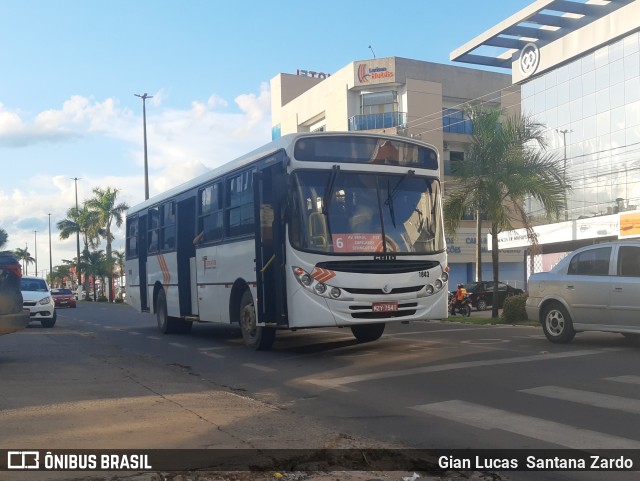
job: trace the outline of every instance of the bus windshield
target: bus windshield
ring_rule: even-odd
[[[294,248],[311,252],[349,254],[353,255],[382,253],[409,254],[431,254],[445,250],[440,199],[440,185],[437,179],[416,176],[411,172],[404,174],[391,174],[344,172],[335,167],[331,170],[304,170],[293,173],[293,191],[290,239]]]

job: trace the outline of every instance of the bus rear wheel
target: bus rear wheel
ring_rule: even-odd
[[[354,336],[358,341],[362,343],[374,341],[379,339],[382,335],[385,329],[386,323],[377,323],[375,324],[371,324],[359,325],[351,326],[351,330]]]
[[[275,329],[268,327],[258,326],[254,303],[250,291],[246,290],[242,296],[240,304],[240,327],[245,345],[251,349],[256,350],[269,350],[273,345],[275,338]]]

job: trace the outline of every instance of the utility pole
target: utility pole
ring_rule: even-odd
[[[78,230],[76,234],[77,240],[77,253],[76,274],[78,281],[78,288],[82,283],[80,268],[80,241],[79,237],[80,235],[79,228],[78,224]],[[75,196],[76,212],[79,216],[78,198],[77,181],[81,179],[76,177],[71,179],[75,181]]]
[[[37,256],[37,230],[34,230],[34,249],[35,269],[35,274],[37,277],[38,273]]]
[[[52,266],[52,253],[51,232],[51,213],[48,213],[48,218],[49,238],[49,272],[51,276],[53,271]]]
[[[142,99],[143,103],[143,131],[144,153],[144,169],[145,191],[145,200],[149,199],[149,193],[148,170],[147,145],[146,120],[146,99],[154,97],[150,96],[146,93],[142,94],[143,95],[135,94],[134,95]]]

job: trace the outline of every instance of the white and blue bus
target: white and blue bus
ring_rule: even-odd
[[[360,342],[374,341],[383,334],[385,323],[446,318],[448,271],[443,223],[438,151],[432,146],[409,138],[369,133],[305,133],[289,135],[129,209],[126,224],[126,282],[127,302],[140,311],[155,313],[159,329],[164,333],[187,333],[194,322],[218,322],[239,325],[245,344],[252,349],[270,349],[277,330],[322,327],[348,327]]]

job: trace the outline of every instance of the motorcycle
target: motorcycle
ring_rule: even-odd
[[[456,303],[456,297],[455,292],[449,292],[449,313],[454,316],[458,314],[465,317],[469,317],[471,313],[471,300],[468,295],[465,295],[463,301]]]

